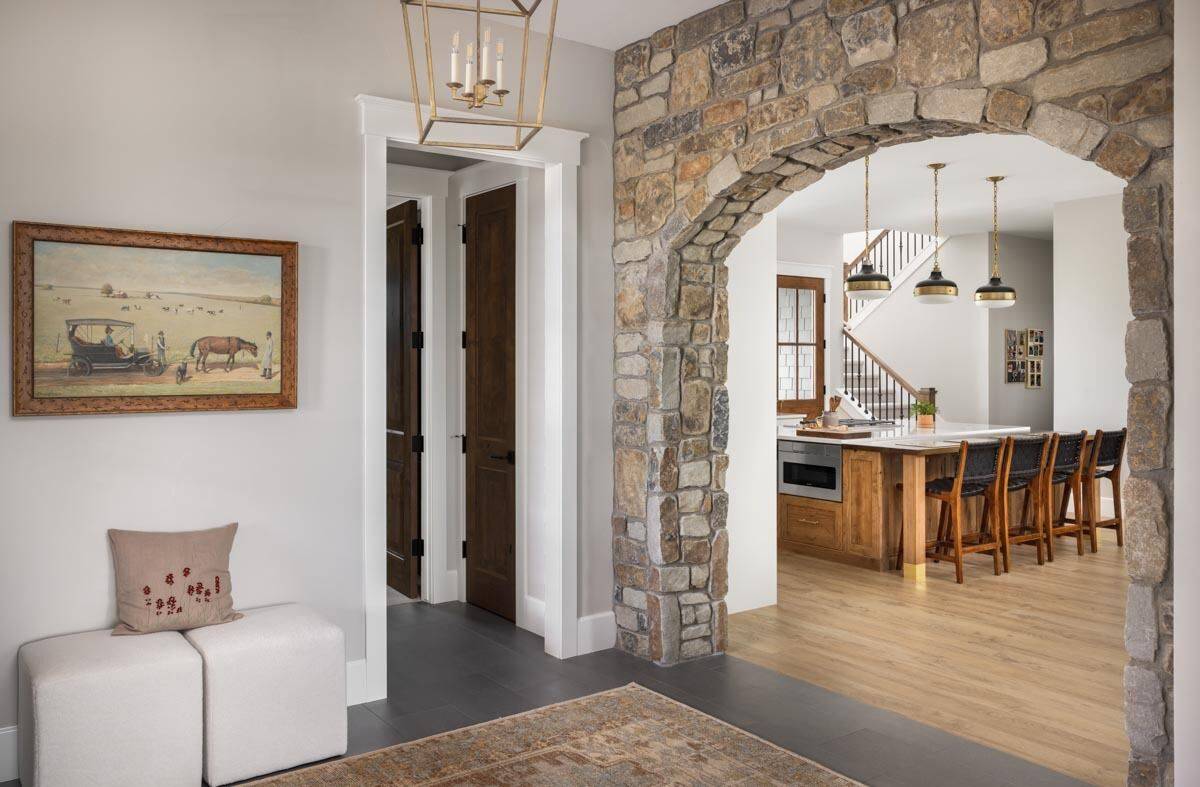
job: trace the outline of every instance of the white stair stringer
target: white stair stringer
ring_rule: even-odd
[[[873,414],[849,391],[843,387],[837,387],[835,390],[836,394],[842,398],[839,409],[846,411],[849,417],[857,419],[873,419]]]
[[[845,327],[852,331],[859,326],[882,304],[894,296],[899,286],[919,271],[932,257],[935,250],[944,246],[948,239],[944,237],[938,239],[937,243],[930,243],[906,265],[892,280],[892,289],[887,298],[868,302],[854,315],[850,319],[845,321]]]

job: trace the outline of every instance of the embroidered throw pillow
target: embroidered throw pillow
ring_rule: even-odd
[[[229,559],[238,524],[234,523],[219,528],[184,532],[145,532],[110,529],[108,533],[114,560],[118,622],[113,635],[141,634],[167,630],[186,630],[235,620],[243,616],[233,611]]]

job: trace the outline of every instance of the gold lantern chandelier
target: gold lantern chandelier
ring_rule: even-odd
[[[543,128],[544,109],[556,20],[558,0],[549,0],[550,10],[540,89],[535,118],[525,116],[526,83],[531,19],[544,0],[510,0],[499,5],[485,6],[482,0],[471,2],[447,2],[443,0],[401,0],[413,99],[420,144],[437,147],[519,151]],[[439,112],[435,55],[430,26],[430,9],[453,12],[469,23],[464,54],[461,47],[464,38],[460,29],[454,31],[446,51],[449,62],[448,80],[444,84],[445,96],[471,113],[446,115]],[[499,21],[520,24],[523,29],[515,117],[511,119],[482,114],[481,109],[503,107],[511,91],[505,80],[505,45],[502,38],[493,39],[491,29],[485,22],[485,17],[494,17]],[[429,138],[436,127],[441,132],[454,126],[479,129],[485,127],[513,130],[513,143],[469,139],[450,130],[447,138]],[[423,114],[421,90],[414,49],[410,11],[417,14],[423,39],[428,100],[428,118]]]

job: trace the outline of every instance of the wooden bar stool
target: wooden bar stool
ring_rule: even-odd
[[[1116,529],[1118,547],[1123,546],[1123,523],[1121,497],[1121,475],[1127,430],[1107,432],[1100,430],[1096,432],[1083,475],[1083,487],[1092,552],[1098,552],[1098,529],[1104,527]],[[1099,500],[1100,481],[1106,478],[1111,482],[1113,491],[1114,518],[1101,519]]]
[[[934,561],[951,560],[955,563],[957,584],[964,583],[963,556],[969,553],[992,552],[995,573],[998,577],[1002,572],[1002,550],[999,526],[994,526],[985,531],[963,534],[962,500],[983,495],[986,503],[990,500],[997,500],[1002,443],[995,441],[970,443],[964,440],[960,446],[955,476],[926,482],[925,494],[941,502],[937,538],[926,542],[926,556]],[[993,518],[999,506],[994,504],[989,506]],[[903,521],[899,536],[903,544]]]
[[[1035,543],[1038,565],[1044,565],[1047,534],[1045,525],[1047,508],[1042,502],[1048,491],[1051,437],[1043,434],[1039,436],[1008,438],[1005,464],[1007,469],[1006,494],[1001,496],[1002,508],[999,519],[1005,535],[1003,539],[1005,572],[1010,570],[1009,547],[1013,544]],[[1010,524],[1009,505],[1009,494],[1024,491],[1020,521],[1014,525]]]
[[[1075,535],[1077,542],[1077,551],[1080,556],[1084,555],[1083,542],[1086,525],[1082,486],[1082,478],[1084,461],[1083,450],[1088,436],[1085,430],[1078,433],[1056,434],[1053,439],[1053,459],[1049,494],[1046,503],[1048,513],[1053,511],[1053,488],[1060,484],[1064,486],[1062,498],[1057,516],[1047,516],[1050,525],[1047,535],[1047,559],[1053,562],[1055,539],[1062,535]],[[1074,517],[1066,516],[1068,500],[1074,500]]]

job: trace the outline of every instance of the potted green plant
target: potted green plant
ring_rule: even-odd
[[[917,428],[934,428],[934,417],[936,413],[936,407],[932,402],[924,401],[913,401],[910,407],[910,411],[916,418]]]

